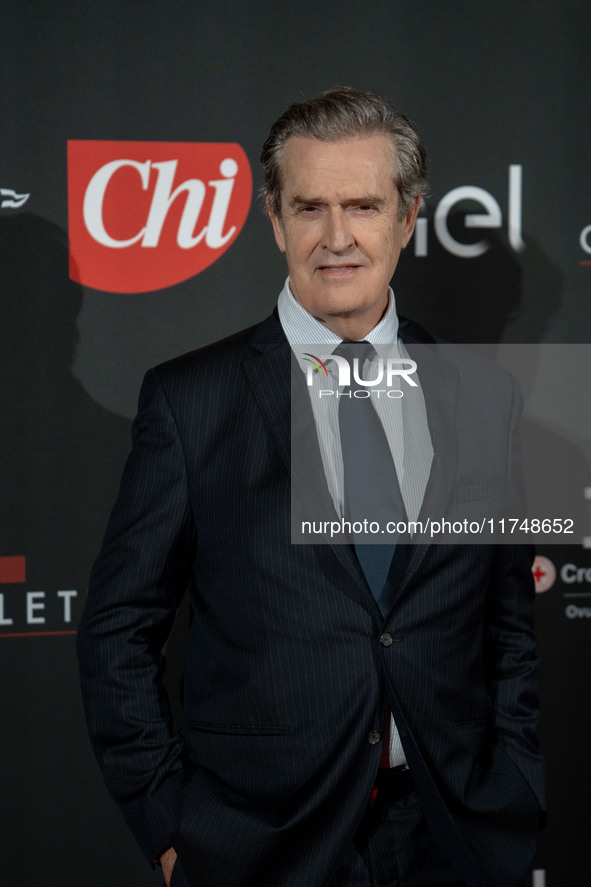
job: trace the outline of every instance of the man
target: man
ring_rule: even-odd
[[[368,341],[370,364],[385,343],[433,342],[416,324],[398,320],[389,281],[410,238],[426,183],[424,147],[410,121],[373,95],[340,87],[288,109],[274,125],[263,151],[268,211],[278,247],[286,256],[289,274],[275,314],[262,324],[150,371],[144,381],[130,459],[92,580],[78,640],[90,735],[107,783],[147,857],[162,863],[166,884],[306,887],[409,884],[454,887],[522,886],[533,856],[542,799],[542,762],[536,743],[538,672],[532,626],[531,551],[525,547],[446,545],[391,546],[385,574],[377,581],[365,563],[363,545],[290,543],[290,363],[303,368],[300,343],[317,343],[330,353],[344,343]],[[161,678],[164,665],[161,650],[187,585],[192,609],[181,733],[173,736]],[[338,515],[348,513],[346,436],[330,435],[307,392],[309,454]],[[427,381],[417,421],[427,439],[416,472],[420,486],[454,492],[452,471],[441,471],[437,428],[447,420]],[[465,369],[453,376],[453,436],[470,451],[472,418],[481,396]],[[497,379],[490,409],[493,424],[512,426],[519,406],[511,384]],[[490,448],[499,486],[510,484],[508,446]],[[383,424],[398,473],[396,433]],[[410,515],[412,497],[401,482],[403,505]]]

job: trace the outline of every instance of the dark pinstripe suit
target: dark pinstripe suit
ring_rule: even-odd
[[[134,447],[91,583],[79,637],[82,680],[91,735],[106,781],[149,859],[173,842],[183,869],[201,887],[218,884],[283,887],[320,887],[328,883],[363,813],[380,759],[380,746],[367,743],[369,731],[384,729],[389,709],[393,711],[429,826],[469,885],[516,887],[525,877],[535,845],[543,778],[536,740],[538,671],[532,629],[531,551],[525,547],[417,546],[411,551],[385,624],[349,546],[290,545],[290,350],[275,315],[256,327],[151,371],[146,377],[134,430]],[[160,651],[187,583],[192,607],[182,734],[171,738],[167,703],[159,682],[163,666]],[[462,446],[471,445],[470,419],[481,397],[466,373],[443,379]],[[492,409],[492,422],[510,422],[513,390],[503,376]],[[435,461],[431,487],[437,497],[451,494],[452,487]],[[423,338],[419,327],[403,321],[400,334],[408,343]],[[389,648],[379,644],[384,629],[394,636]],[[507,453],[499,453],[499,472],[507,463]]]

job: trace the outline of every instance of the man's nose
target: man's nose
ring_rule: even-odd
[[[346,212],[341,208],[333,208],[327,215],[324,228],[323,237],[323,245],[334,253],[340,253],[352,246],[355,242],[349,219]]]

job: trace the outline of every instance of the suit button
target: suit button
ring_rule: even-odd
[[[383,633],[380,637],[380,642],[384,647],[388,647],[392,645],[393,641],[391,634],[386,632],[387,633]]]
[[[367,741],[371,745],[375,745],[381,742],[383,738],[383,733],[379,731],[372,731],[368,734]]]

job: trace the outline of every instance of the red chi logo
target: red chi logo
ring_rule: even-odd
[[[94,141],[68,141],[68,185],[70,264],[70,277],[83,285],[109,292],[126,293],[148,292],[170,286],[196,275],[217,260],[236,239],[247,218],[252,194],[252,175],[247,157],[240,145],[233,143],[193,143]]]
[[[556,570],[553,563],[547,558],[541,556],[537,556],[534,561],[532,571],[535,582],[535,592],[540,593],[545,592],[553,586],[556,579]]]

